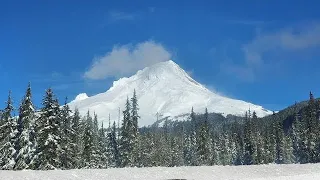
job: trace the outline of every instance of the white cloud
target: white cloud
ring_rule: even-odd
[[[109,77],[119,77],[132,74],[138,70],[156,63],[169,60],[171,59],[171,53],[162,45],[153,41],[148,41],[140,43],[135,45],[131,45],[115,46],[114,47],[111,52],[106,53],[103,57],[95,58],[92,65],[88,71],[84,73],[84,77],[88,79],[98,80],[103,79]]]
[[[272,33],[259,35],[248,44],[243,45],[243,51],[245,55],[246,61],[248,65],[260,64],[263,60],[263,55],[270,52],[289,51],[296,51],[306,49],[311,47],[320,46],[320,23],[314,23],[306,26],[302,28],[287,28],[275,33]]]
[[[271,33],[259,33],[253,40],[246,44],[242,44],[241,50],[244,56],[245,61],[241,64],[227,63],[223,64],[222,68],[231,74],[235,75],[239,78],[246,81],[254,81],[256,78],[256,74],[261,71],[261,67],[266,67],[266,64],[272,61],[272,62],[281,61],[278,59],[268,59],[264,57],[267,55],[278,54],[284,54],[284,57],[286,53],[291,53],[291,54],[304,52],[303,50],[320,46],[320,23],[311,23],[313,24],[308,24],[302,27],[296,27],[283,29],[279,31]],[[285,61],[285,58],[281,59]]]

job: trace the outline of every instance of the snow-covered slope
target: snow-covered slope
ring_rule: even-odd
[[[128,78],[122,78],[117,81],[113,82],[113,86],[106,92],[89,97],[84,93],[78,95],[76,99],[69,104],[71,108],[79,107],[78,108],[81,114],[85,114],[89,110],[98,114],[99,118],[104,121],[107,121],[109,112],[111,115],[111,120],[118,120],[118,107],[123,108],[126,100],[127,96],[131,97],[134,89],[136,89],[140,111],[139,110],[141,118],[139,122],[139,126],[151,125],[155,122],[157,113],[161,115],[174,117],[182,114],[189,113],[192,107],[194,107],[194,111],[202,114],[207,106],[209,112],[221,113],[224,115],[230,114],[237,115],[243,115],[249,108],[253,111],[256,111],[257,115],[261,117],[272,113],[260,106],[239,100],[232,99],[216,94],[194,80],[182,69],[174,62],[170,60],[165,62],[158,63],[150,67],[147,67],[139,71],[134,75]]]
[[[86,93],[82,93],[78,95],[77,95],[75,99],[73,100],[74,102],[84,100],[88,98],[88,95]]]
[[[179,179],[194,180],[316,180],[320,179],[320,164],[293,164],[291,165],[273,165],[239,166],[205,166],[183,167],[161,167],[139,168],[125,168],[103,169],[90,169],[64,170],[42,171],[34,171],[30,170],[18,171],[0,171],[0,179],[7,180],[83,180],[167,180]]]

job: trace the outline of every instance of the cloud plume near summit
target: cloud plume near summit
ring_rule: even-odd
[[[92,64],[90,68],[84,73],[84,78],[94,80],[99,80],[104,79],[110,77],[120,77],[124,76],[131,75],[138,70],[156,63],[169,60],[171,59],[172,55],[162,44],[152,41],[145,41],[134,45],[130,44],[118,46],[113,47],[112,51],[108,52],[103,56],[94,59]]]

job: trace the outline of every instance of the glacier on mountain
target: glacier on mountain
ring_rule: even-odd
[[[257,116],[262,117],[271,114],[271,111],[265,109],[261,106],[246,102],[225,97],[210,91],[204,86],[194,80],[182,69],[174,61],[170,60],[165,62],[161,62],[149,67],[140,70],[134,75],[128,78],[126,77],[113,82],[112,86],[108,91],[89,97],[84,93],[80,94],[72,101],[69,104],[73,110],[76,106],[79,110],[80,114],[84,115],[89,110],[96,113],[100,120],[107,122],[109,113],[112,121],[114,120],[117,122],[119,118],[119,108],[123,108],[127,97],[131,98],[135,88],[138,100],[140,117],[139,126],[145,126],[153,124],[157,119],[157,115],[164,117],[173,117],[190,112],[193,106],[196,113],[203,113],[206,107],[211,112],[220,113],[225,116],[229,114],[242,116],[249,108],[257,113]],[[120,117],[122,120],[122,112]]]

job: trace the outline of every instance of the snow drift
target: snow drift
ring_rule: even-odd
[[[320,179],[320,164],[306,164],[302,165],[296,164],[290,165],[269,165],[235,166],[212,166],[180,167],[162,167],[140,168],[126,168],[104,169],[92,169],[64,170],[42,171],[25,170],[23,171],[0,171],[0,179],[11,180],[24,180],[28,179],[37,180],[85,180],[143,180],[157,180],[176,179],[199,180],[275,180],[313,180]]]

